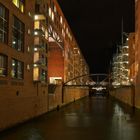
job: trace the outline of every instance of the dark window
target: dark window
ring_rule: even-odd
[[[41,80],[42,81],[46,81],[47,79],[47,72],[46,71],[42,69],[41,72],[41,78],[40,76]]]
[[[8,62],[7,56],[6,56],[2,54],[0,54],[0,76],[6,76],[7,74],[7,60]]]
[[[8,41],[8,11],[1,3],[0,5],[0,42],[7,43]]]
[[[24,63],[15,59],[12,59],[12,78],[21,79],[23,79],[24,65]]]
[[[12,38],[12,47],[19,51],[23,51],[24,49],[24,25],[19,19],[14,16],[13,21],[14,19],[13,24],[13,29],[12,33],[13,31]]]
[[[35,13],[40,13],[40,4],[35,4]]]

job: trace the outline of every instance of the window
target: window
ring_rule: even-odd
[[[36,2],[35,7],[35,13],[39,13],[40,11],[40,4],[37,4]]]
[[[42,69],[41,71],[41,75],[40,80],[42,81],[46,81],[47,79],[47,72],[46,71]]]
[[[60,23],[63,24],[63,19],[61,15],[60,18]]]
[[[49,15],[51,18],[52,12],[50,6],[48,10],[49,10]]]
[[[25,0],[12,0],[13,4],[18,8],[19,8],[21,12],[24,12]]]
[[[24,63],[15,59],[12,59],[12,78],[21,79],[23,79]]]
[[[13,31],[12,38],[12,47],[19,51],[23,51],[24,49],[24,25],[19,19],[14,16],[13,27],[12,33]]]
[[[6,76],[7,74],[7,61],[8,59],[6,58],[8,57],[2,54],[0,54],[0,76]]]
[[[52,11],[52,18],[51,16],[53,22],[54,20],[54,13]]]
[[[33,70],[33,80],[38,81],[39,79],[39,68],[37,67],[36,66]]]
[[[0,42],[7,43],[8,41],[8,11],[1,3],[0,5]]]

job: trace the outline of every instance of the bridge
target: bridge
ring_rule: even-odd
[[[86,86],[90,87],[105,86],[110,86],[111,83],[110,80],[111,79],[109,74],[101,73],[97,73],[95,74],[87,74],[78,76],[73,78],[69,80],[64,83],[63,82],[63,86]],[[82,84],[84,83],[80,84],[68,84],[71,82],[78,79],[83,78],[84,77],[88,77],[89,80],[85,82],[87,83]]]
[[[62,104],[64,101],[64,87],[87,87],[89,88],[89,92],[90,91],[94,89],[96,90],[96,89],[100,88],[104,88],[108,91],[111,85],[111,76],[109,74],[103,73],[97,73],[95,74],[86,74],[78,76],[75,77],[69,80],[62,84]],[[82,77],[87,77],[88,80],[81,84],[71,84],[71,82],[76,80],[79,79],[84,78]]]

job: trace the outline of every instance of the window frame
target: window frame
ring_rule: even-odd
[[[25,40],[25,25],[20,19],[13,15],[13,19],[12,32],[12,48],[13,48],[20,52],[24,52]]]
[[[24,62],[18,60],[14,58],[12,58],[11,63],[12,66],[11,71],[11,75],[12,79],[14,79],[23,80],[24,78]],[[15,62],[13,66],[13,61],[15,61]],[[19,66],[19,64],[20,64],[20,65]]]
[[[0,57],[4,57],[3,58],[3,60],[0,58],[0,70],[3,69],[3,72],[5,69],[5,72],[2,73],[6,73],[2,75],[1,73],[0,76],[1,77],[6,77],[8,74],[8,56],[4,54],[0,53]],[[2,64],[2,60],[3,62],[3,64]],[[2,68],[2,65],[4,66]]]
[[[4,9],[0,12],[4,12],[2,14],[4,15],[0,15],[0,30],[2,33],[2,38],[1,36],[2,40],[0,40],[1,44],[2,43],[8,44],[8,40],[9,30],[9,11],[4,5],[0,3],[1,10],[2,9]]]

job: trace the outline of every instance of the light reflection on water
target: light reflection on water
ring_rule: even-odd
[[[64,140],[89,140],[93,139],[100,140],[139,140],[140,138],[140,113],[133,114],[130,110],[123,106],[118,103],[111,100],[87,98],[88,99],[81,100],[80,102],[76,102],[72,104],[71,105],[61,109],[57,112],[52,112],[48,114],[38,118],[30,122],[24,124],[18,127],[12,129],[6,132],[0,134],[0,140],[53,140],[57,139]]]
[[[33,128],[25,132],[24,139],[23,140],[45,140],[43,138],[41,135],[38,129]],[[21,140],[22,140],[22,139]]]
[[[8,134],[3,137],[0,137],[0,140],[45,140],[39,130],[35,128],[29,127],[28,128],[24,128],[24,129],[17,130],[9,135]]]
[[[113,137],[118,140],[120,139],[121,140],[133,140],[135,137],[135,129],[129,122],[131,119],[131,117],[129,113],[124,112],[123,108],[116,103],[115,103],[114,107],[114,111],[112,119],[111,132],[111,133],[110,137],[113,138]]]
[[[68,127],[87,127],[91,125],[91,117],[87,115],[83,114],[79,115],[81,114],[73,113],[66,113],[65,116],[65,122]]]

